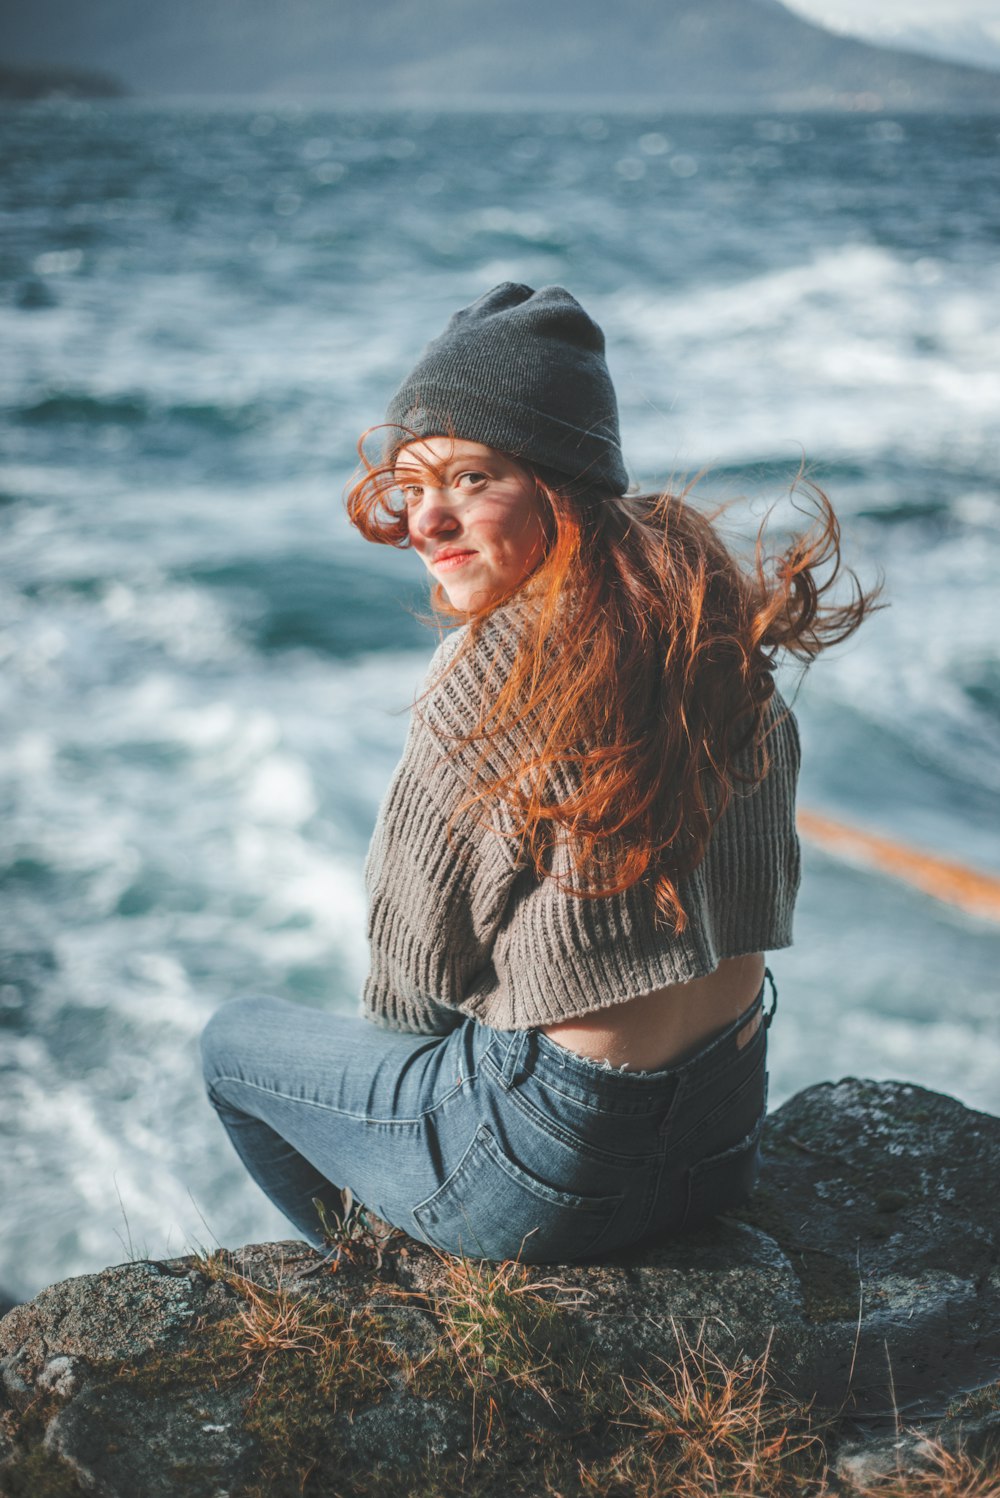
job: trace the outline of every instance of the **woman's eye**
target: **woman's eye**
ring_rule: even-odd
[[[423,490],[421,486],[417,485],[405,485],[400,487],[400,493],[403,500],[406,504],[412,504],[419,501],[422,496]]]
[[[487,475],[480,471],[469,471],[459,475],[458,483],[466,487],[474,487],[487,480]]]

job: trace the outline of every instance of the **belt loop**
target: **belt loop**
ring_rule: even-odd
[[[500,1073],[500,1084],[508,1092],[519,1080],[524,1056],[531,1033],[528,1029],[514,1032],[508,1046]]]
[[[765,967],[765,977],[771,987],[772,999],[770,1011],[763,1016],[765,1027],[769,1028],[777,1007],[777,991],[773,976],[769,968]]]

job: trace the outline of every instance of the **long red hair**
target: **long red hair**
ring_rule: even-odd
[[[480,750],[477,773],[464,808],[504,804],[513,817],[521,854],[542,878],[548,874],[553,841],[562,832],[571,850],[573,875],[566,890],[582,899],[612,895],[645,880],[653,888],[656,911],[679,932],[687,924],[678,885],[701,861],[715,825],[738,789],[749,789],[766,775],[775,665],[782,649],[808,665],[822,650],[849,637],[877,604],[879,587],[866,591],[842,561],[840,523],[824,491],[800,474],[794,487],[798,506],[812,521],[773,555],[766,550],[762,525],[752,557],[741,561],[721,538],[717,520],[693,506],[689,491],[616,496],[523,462],[535,479],[548,523],[549,549],[528,581],[472,616],[452,610],[439,583],[431,591],[432,608],[441,622],[470,622],[462,653],[473,650],[487,618],[498,606],[530,593],[529,627],[518,630],[514,664],[484,692],[479,721],[460,743]],[[367,540],[403,547],[409,543],[405,507],[393,493],[392,463],[367,461],[361,441],[364,472],[346,494],[347,515]],[[502,775],[485,769],[491,746],[501,734],[508,750]],[[553,771],[571,769],[571,790],[553,794]],[[836,602],[833,594],[846,579],[848,596]]]

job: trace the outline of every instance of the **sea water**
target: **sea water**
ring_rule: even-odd
[[[796,518],[783,496],[803,460],[840,508],[847,554],[868,584],[882,571],[888,608],[802,681],[786,672],[804,737],[803,806],[1000,874],[1000,495],[1000,182],[997,120],[864,115],[699,118],[580,110],[456,115],[125,103],[9,107],[2,112],[0,583],[2,875],[0,1030],[0,1285],[15,1295],[134,1254],[160,1255],[291,1232],[247,1178],[201,1092],[196,1039],[210,1013],[232,995],[264,991],[340,1012],[354,1012],[366,969],[363,855],[435,637],[417,618],[427,593],[413,556],[365,544],[347,525],[341,500],[360,432],[380,419],[391,389],[452,311],[501,280],[567,284],[606,328],[628,459],[637,483],[660,486],[702,471],[705,502],[735,501],[725,524],[748,541],[771,503],[778,532]],[[795,947],[772,958],[781,999],[772,1034],[771,1101],[843,1074],[902,1078],[1000,1109],[1000,929],[872,869],[806,845]]]

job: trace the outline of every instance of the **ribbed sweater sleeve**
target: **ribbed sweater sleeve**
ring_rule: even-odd
[[[425,1033],[443,1033],[462,1020],[458,1005],[491,971],[491,955],[514,876],[513,855],[508,841],[480,824],[481,812],[454,815],[472,786],[468,756],[450,757],[456,734],[469,731],[478,717],[478,665],[464,660],[435,686],[466,632],[462,629],[442,642],[432,659],[423,691],[414,707],[403,755],[381,807],[364,869],[369,901],[368,933],[372,964],[362,997],[368,1017],[387,1027]]]
[[[516,1029],[557,1022],[711,972],[723,958],[790,945],[800,863],[794,813],[800,746],[794,716],[777,693],[769,709],[769,772],[760,784],[734,795],[699,866],[679,890],[689,922],[681,934],[656,919],[651,889],[642,883],[617,896],[581,900],[520,864],[505,812],[455,812],[474,786],[478,747],[447,753],[478,722],[484,689],[513,661],[512,617],[497,609],[470,651],[462,651],[464,628],[444,641],[431,661],[427,690],[414,708],[405,750],[380,810],[366,865],[372,967],[364,989],[364,1011],[379,1024],[418,1032],[444,1033],[467,1014],[500,1029]],[[553,874],[568,874],[567,849],[556,844]],[[505,747],[499,738],[490,747],[490,769],[499,769]]]

